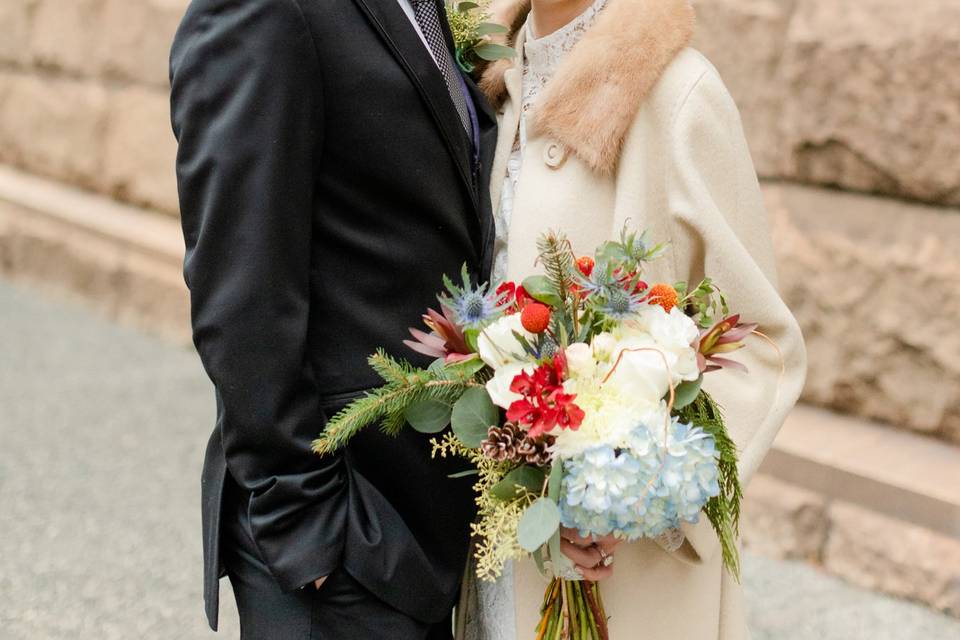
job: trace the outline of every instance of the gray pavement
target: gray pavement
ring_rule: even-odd
[[[213,419],[212,391],[193,351],[102,320],[81,306],[49,298],[18,285],[0,282],[0,640],[72,640],[217,638],[204,625],[201,606],[198,479],[203,450]],[[944,640],[960,638],[960,623],[919,606],[852,588],[807,566],[748,557],[744,565],[754,640]],[[238,638],[235,609],[225,583],[220,638]]]

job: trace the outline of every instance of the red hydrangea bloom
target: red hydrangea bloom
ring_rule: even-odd
[[[577,395],[564,393],[562,385],[566,370],[566,362],[564,354],[560,351],[550,363],[543,364],[531,373],[522,372],[515,377],[510,388],[514,393],[521,394],[523,398],[512,403],[506,414],[508,420],[527,427],[529,437],[536,438],[558,426],[562,429],[578,429],[584,418],[584,411],[573,402]]]

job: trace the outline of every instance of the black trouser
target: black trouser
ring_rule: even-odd
[[[450,619],[435,625],[420,622],[380,601],[340,567],[317,590],[311,585],[291,593],[282,592],[268,571],[252,539],[246,513],[246,500],[234,489],[225,496],[221,547],[224,563],[233,588],[239,612],[242,640],[450,640],[452,636]]]

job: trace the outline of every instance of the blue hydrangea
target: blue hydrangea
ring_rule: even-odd
[[[631,433],[626,447],[597,446],[574,458],[565,461],[560,501],[561,521],[564,526],[578,529],[582,535],[593,534],[599,536],[614,534],[629,540],[657,536],[670,529],[678,527],[682,521],[696,522],[703,507],[710,498],[720,495],[715,440],[701,429],[675,420],[669,426],[666,444],[661,430],[639,425]]]

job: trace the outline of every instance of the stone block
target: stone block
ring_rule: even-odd
[[[860,0],[851,3],[832,0],[696,0],[699,19],[695,44],[714,61],[738,103],[759,172],[764,176],[885,194],[937,204],[960,205],[960,175],[955,168],[960,149],[960,63],[960,4],[952,0],[926,0],[920,3],[904,3],[897,0]]]
[[[49,71],[64,73],[72,76],[96,74],[98,66],[97,52],[102,36],[102,16],[103,0],[37,0],[34,12],[29,48],[33,64]]]
[[[87,187],[99,184],[104,144],[104,130],[108,104],[107,92],[99,83],[67,79],[44,78],[39,76],[8,72],[0,74],[0,161],[22,167],[30,171]]]
[[[926,603],[948,614],[960,615],[960,540],[944,536],[919,527],[878,514],[849,503],[835,502],[829,507],[830,529],[824,555],[824,566],[830,572],[863,587]]]
[[[0,5],[0,24],[3,30],[3,36],[0,40],[0,63],[4,63],[19,66],[26,65],[29,59],[29,43],[33,10],[36,4],[36,0],[4,0]]]
[[[741,526],[741,536],[745,549],[763,556],[780,559],[799,559],[819,563],[827,531],[826,500],[819,494],[785,483],[764,475],[756,475],[746,489]]]
[[[960,212],[871,197],[783,185],[768,185],[764,191],[772,214],[782,294],[801,324],[807,344],[809,369],[803,398],[808,402],[960,442],[960,335],[955,326],[960,306]]]
[[[105,147],[102,188],[121,200],[164,210],[175,214],[178,210],[175,170],[176,142],[170,127],[168,94],[163,90],[132,87],[111,93],[104,143]]]
[[[101,37],[96,53],[99,72],[105,76],[161,87],[168,86],[168,60],[170,47],[177,27],[188,3],[187,0],[104,0],[100,21]]]

